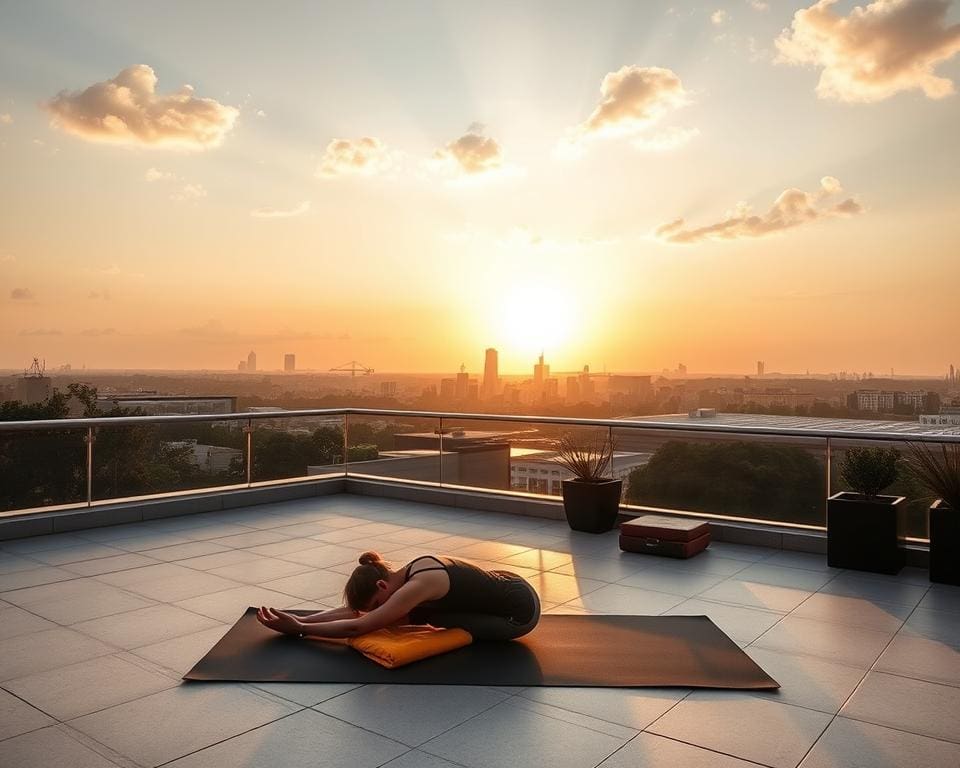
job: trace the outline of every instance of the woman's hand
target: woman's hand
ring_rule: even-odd
[[[303,625],[297,617],[289,613],[279,610],[264,606],[261,606],[257,613],[257,617],[261,624],[275,631],[285,634],[289,634],[300,635],[304,630]]]

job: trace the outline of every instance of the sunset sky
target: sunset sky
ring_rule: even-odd
[[[280,368],[284,351],[297,353],[298,367],[325,369],[355,358],[382,371],[481,371],[485,346],[498,347],[504,372],[527,371],[542,348],[554,369],[661,370],[685,362],[691,372],[748,372],[762,358],[770,371],[889,371],[938,374],[960,359],[960,5],[949,0],[803,0],[568,2],[196,3],[0,2],[0,368],[24,368],[37,355],[51,367],[229,369],[254,348],[262,368]]]

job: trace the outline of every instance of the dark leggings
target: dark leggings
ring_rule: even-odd
[[[520,623],[509,617],[477,613],[438,613],[429,615],[428,621],[432,626],[447,628],[461,628],[470,633],[475,640],[511,640],[522,636],[533,630],[539,621],[541,608],[539,598],[535,590],[527,582],[522,582],[532,595],[534,606],[531,618],[527,622]]]

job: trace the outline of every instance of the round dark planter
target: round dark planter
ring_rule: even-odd
[[[570,528],[577,531],[593,533],[600,533],[611,530],[616,525],[622,489],[622,480],[605,480],[598,482],[587,482],[574,479],[561,481],[565,515]]]
[[[929,509],[929,534],[930,542],[929,563],[930,581],[938,583],[960,585],[960,510],[955,510],[938,499]]]

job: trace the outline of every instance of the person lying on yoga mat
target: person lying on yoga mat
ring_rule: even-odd
[[[356,637],[391,625],[426,624],[443,628],[463,628],[476,640],[507,640],[519,637],[534,629],[540,618],[540,604],[536,591],[520,576],[507,570],[486,570],[471,562],[453,557],[428,555],[416,558],[401,569],[395,570],[375,552],[364,552],[343,590],[345,606],[301,617],[266,606],[259,608],[258,619],[263,625],[282,633],[325,638]]]

